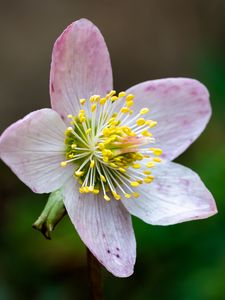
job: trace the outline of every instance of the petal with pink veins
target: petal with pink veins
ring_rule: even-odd
[[[209,100],[209,93],[205,86],[196,80],[185,78],[168,78],[166,79],[154,80],[141,83],[134,86],[127,90],[127,93],[132,93],[135,95],[134,106],[134,111],[137,113],[141,108],[146,107],[150,109],[149,119],[152,119],[158,122],[157,126],[151,129],[154,137],[156,138],[157,147],[162,148],[165,159],[172,160],[185,151],[192,142],[196,140],[198,136],[202,133],[208,122],[211,115],[211,108]]]
[[[140,194],[140,198],[134,199],[123,199],[122,201],[124,205],[131,214],[141,219],[147,223],[155,225],[169,225],[197,219],[203,219],[211,216],[217,213],[216,205],[212,195],[205,186],[198,175],[188,168],[172,162],[167,162],[155,167],[154,174],[155,178],[151,184],[144,184],[136,191]]]
[[[4,131],[0,138],[0,154],[1,158],[23,182],[35,192],[40,193],[48,193],[60,188],[72,173],[71,167],[62,168],[59,163],[65,159],[64,132],[66,128],[65,124],[57,113],[50,109],[40,109],[29,114],[22,119],[13,124]]]
[[[80,108],[80,104],[79,99],[84,98],[88,99],[90,96],[95,94],[103,96],[112,89],[112,72],[110,58],[104,39],[99,30],[93,23],[85,19],[81,19],[69,25],[56,41],[53,48],[50,78],[50,91],[52,108],[58,112],[64,120],[68,114],[77,114]]]
[[[123,206],[120,201],[112,200],[108,202],[105,201],[102,195],[84,194],[80,194],[75,187],[74,180],[70,180],[64,188],[64,201],[68,214],[78,233],[83,241],[100,263],[104,265],[109,272],[119,277],[129,277],[133,272],[136,256],[136,244],[130,215]]]

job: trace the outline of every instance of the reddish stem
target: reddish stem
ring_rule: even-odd
[[[90,299],[93,300],[104,300],[103,292],[102,279],[101,269],[101,265],[91,252],[90,252],[88,248],[87,249],[87,257],[88,271],[88,275],[90,291]]]

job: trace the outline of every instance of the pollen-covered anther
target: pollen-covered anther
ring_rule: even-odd
[[[134,104],[135,103],[131,100],[129,101],[128,102],[127,100],[126,105],[128,108],[133,106]]]
[[[114,191],[112,191],[112,193],[114,197],[116,200],[120,200],[121,198],[121,196]]]
[[[111,96],[111,101],[113,102],[119,99],[117,96],[113,96],[112,98]]]
[[[155,164],[153,162],[149,162],[145,165],[149,168],[155,167]]]
[[[105,176],[101,175],[100,176],[101,180],[104,182],[106,182],[106,180]]]
[[[118,94],[118,98],[121,98],[126,96],[126,92],[121,92]]]
[[[94,168],[95,164],[95,161],[93,160],[91,160],[90,164],[90,168]]]
[[[89,100],[91,103],[98,102],[100,100],[100,96],[98,95],[95,95],[91,96]]]
[[[106,103],[107,99],[105,98],[101,98],[99,102],[100,105],[104,105]]]
[[[93,189],[92,193],[95,194],[99,194],[100,190],[98,189]]]
[[[80,177],[84,175],[84,171],[76,171],[75,174],[77,177]]]
[[[146,120],[146,125],[148,125],[150,129],[151,128],[152,128],[156,126],[157,125],[157,121],[150,120]]]
[[[140,194],[136,192],[133,192],[132,195],[135,199],[136,198],[140,197]]]
[[[141,165],[139,164],[134,164],[133,163],[132,168],[136,169],[140,169]]]
[[[83,105],[86,103],[86,99],[82,98],[81,100],[80,98],[80,104]]]
[[[154,155],[158,156],[162,155],[163,152],[162,149],[158,148],[149,148],[149,150],[153,152]]]
[[[76,144],[72,144],[71,147],[73,150],[77,148],[77,145]]]
[[[132,195],[128,193],[126,193],[124,194],[125,198],[129,198],[127,199],[131,198]]]
[[[155,176],[147,176],[146,179],[145,177],[143,181],[146,183],[151,183],[153,181],[154,177]]]
[[[138,126],[142,126],[145,125],[146,122],[144,118],[139,118],[136,122],[136,123]]]
[[[162,161],[161,158],[157,157],[154,157],[153,160],[154,162],[158,162],[158,163]]]
[[[144,108],[140,110],[140,114],[143,115],[148,113],[149,111],[149,109],[148,108]]]
[[[130,111],[129,107],[122,107],[120,111],[122,112],[120,113],[126,114],[130,112]]]
[[[63,167],[67,166],[67,162],[66,161],[62,161],[60,164],[61,167]]]
[[[151,171],[149,170],[145,170],[144,169],[143,174],[148,175],[152,174],[151,173]]]
[[[133,187],[137,187],[141,184],[140,183],[136,181],[132,181],[131,183],[130,181],[130,185]]]
[[[151,133],[146,129],[142,131],[141,134],[146,137],[151,137],[152,135],[152,133]]]
[[[134,95],[132,94],[128,94],[126,97],[126,101],[129,101],[134,99]]]
[[[91,112],[94,112],[96,110],[97,106],[96,102],[95,105],[94,103],[91,107]]]
[[[106,201],[110,201],[111,200],[110,197],[108,197],[105,193],[104,198]]]

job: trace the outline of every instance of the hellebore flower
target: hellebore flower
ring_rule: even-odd
[[[185,167],[171,161],[183,152],[203,131],[211,115],[208,91],[199,81],[185,78],[170,78],[143,82],[117,94],[113,89],[110,57],[104,40],[98,28],[86,19],[81,19],[68,26],[55,43],[52,56],[50,79],[51,109],[42,109],[29,114],[5,130],[0,139],[0,154],[2,159],[22,181],[36,193],[48,193],[61,189],[68,214],[82,240],[90,250],[107,269],[116,276],[125,277],[132,274],[136,256],[136,244],[130,214],[138,217],[149,224],[160,225],[168,225],[191,220],[207,218],[217,212],[214,199],[197,174]]]

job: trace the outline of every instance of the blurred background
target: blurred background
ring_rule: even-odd
[[[115,88],[120,91],[144,80],[175,76],[183,76],[196,78],[204,83],[210,91],[213,110],[213,116],[206,130],[201,136],[177,161],[195,170],[201,177],[217,201],[219,214],[209,219],[165,227],[151,226],[133,218],[138,248],[137,262],[134,275],[126,279],[119,279],[104,271],[104,290],[106,299],[171,300],[225,300],[225,114],[225,0],[169,0],[124,0],[120,1],[102,0],[83,1],[79,0],[18,1],[0,0],[0,132],[13,122],[34,110],[50,106],[48,90],[49,71],[51,52],[54,41],[67,25],[73,21],[82,17],[88,18],[100,28],[106,40],[111,56],[114,73]],[[32,299],[37,300],[53,300],[88,299],[85,249],[69,220],[65,217],[53,234],[52,240],[48,241],[38,232],[30,227],[40,213],[47,199],[47,195],[38,195],[33,193],[1,162],[0,183],[0,300]]]

